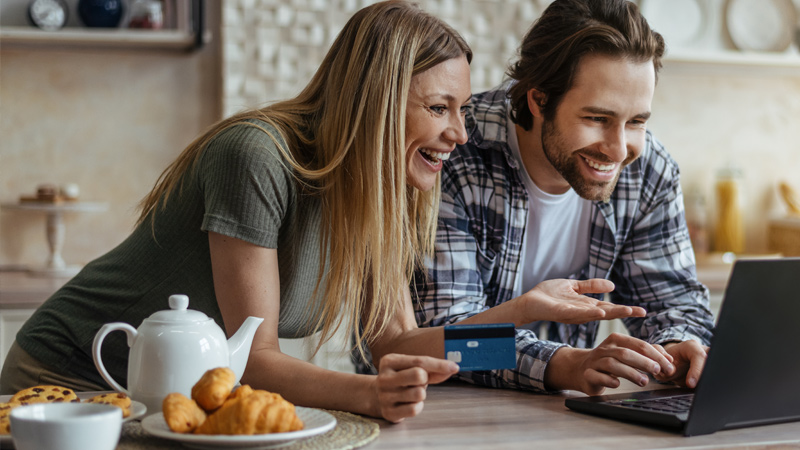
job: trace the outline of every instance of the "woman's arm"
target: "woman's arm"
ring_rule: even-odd
[[[378,376],[361,375],[330,371],[281,353],[278,338],[278,328],[280,304],[280,293],[277,251],[209,231],[209,240],[215,291],[221,313],[229,334],[235,332],[249,315],[265,318],[255,335],[247,366],[241,382],[258,389],[264,389],[279,393],[289,401],[304,406],[348,411],[383,418],[395,422],[418,414],[421,410],[427,384],[443,381],[456,371],[455,364],[442,360],[417,356],[387,355],[382,361],[383,366]]]

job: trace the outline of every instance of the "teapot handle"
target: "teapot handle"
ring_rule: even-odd
[[[127,334],[127,342],[129,347],[132,345],[138,334],[137,330],[127,323],[119,322],[105,324],[101,327],[95,337],[93,342],[92,351],[95,366],[104,380],[114,389],[119,392],[124,393],[130,397],[130,393],[126,389],[122,387],[112,378],[103,365],[101,358],[101,346],[104,339],[110,332],[118,330],[123,331]]]

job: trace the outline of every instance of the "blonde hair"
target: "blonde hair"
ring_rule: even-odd
[[[355,331],[355,344],[360,351],[382,333],[390,319],[398,313],[404,299],[403,293],[414,273],[433,252],[440,193],[439,182],[430,192],[421,192],[406,185],[405,122],[407,96],[412,76],[450,59],[465,56],[469,62],[472,56],[470,48],[459,34],[442,21],[424,12],[415,4],[399,1],[385,1],[359,10],[345,25],[310,82],[297,97],[257,110],[241,113],[218,123],[188,146],[162,174],[151,192],[140,204],[140,225],[180,189],[181,177],[191,167],[210,140],[223,130],[249,119],[258,119],[274,126],[280,134],[279,138],[270,134],[302,186],[322,199],[323,217],[321,255],[330,261],[328,273],[319,272],[317,290],[325,277],[322,313],[310,323],[313,330],[322,329],[320,345],[332,337],[346,317],[350,329]]]

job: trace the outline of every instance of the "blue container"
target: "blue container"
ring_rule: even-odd
[[[78,13],[83,23],[88,27],[93,27],[114,28],[118,27],[124,13],[124,9],[123,0],[79,0],[78,7]]]

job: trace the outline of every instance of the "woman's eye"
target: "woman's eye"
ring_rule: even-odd
[[[463,115],[467,114],[468,110],[469,112],[470,107],[469,105],[465,105],[460,108],[460,113]]]
[[[438,105],[437,106],[433,106],[429,107],[430,110],[437,114],[444,114],[445,110],[446,112],[446,107]]]

